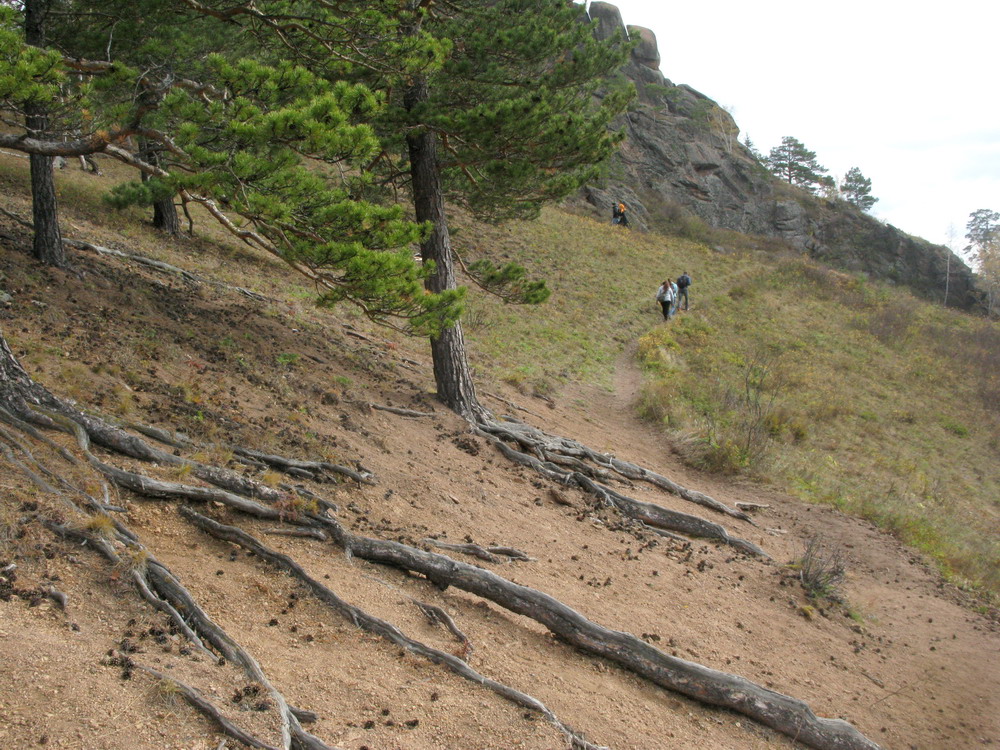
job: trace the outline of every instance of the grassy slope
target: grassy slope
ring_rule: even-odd
[[[611,386],[618,356],[635,340],[649,377],[642,410],[673,434],[692,462],[756,474],[806,499],[828,502],[876,521],[933,555],[956,580],[996,593],[1000,589],[998,519],[1000,428],[1000,326],[914,300],[908,293],[820,268],[798,257],[757,248],[751,239],[728,235],[716,238],[724,253],[687,240],[631,232],[562,211],[548,210],[535,222],[488,228],[459,218],[454,242],[468,262],[484,251],[522,262],[548,281],[554,293],[547,304],[532,308],[504,306],[473,292],[466,320],[474,365],[483,379],[500,378],[542,395],[571,380]],[[296,300],[290,312],[303,328],[323,325],[310,310],[311,291],[276,260],[250,255],[205,219],[196,224],[200,239],[189,239],[183,265],[205,275]],[[67,234],[74,234],[73,216],[98,219],[86,236],[157,258],[162,253],[138,221],[143,212],[113,213],[101,204],[100,188],[128,174],[107,163],[108,178],[97,181],[70,168],[59,174]],[[754,438],[752,461],[729,448],[742,443],[747,431],[747,407],[738,397],[748,361],[769,361],[765,398],[775,397],[765,423],[769,440]],[[652,295],[661,280],[686,270],[694,277],[691,312],[664,326]],[[210,395],[183,390],[189,374],[178,372],[175,387],[191,407],[196,430],[199,409],[210,406]],[[242,337],[220,331],[215,348],[239,366]],[[148,331],[135,331],[130,360],[166,345]],[[27,179],[18,160],[4,164],[1,176],[8,187],[22,193]],[[68,396],[80,387],[79,367],[70,366],[50,383]],[[141,362],[109,363],[125,384]],[[355,311],[341,307],[336,317],[366,327]],[[123,385],[117,392],[122,410],[129,409],[130,394]],[[389,331],[378,335],[404,343]],[[28,350],[26,362],[43,352]]]
[[[928,304],[905,291],[826,269],[792,254],[755,249],[750,239],[728,236],[724,253],[681,239],[633,233],[561,212],[548,210],[539,221],[492,229],[466,225],[458,236],[458,247],[474,258],[477,248],[489,248],[526,264],[550,281],[552,300],[534,309],[499,307],[473,295],[468,322],[477,365],[529,390],[544,393],[571,379],[610,385],[616,358],[628,342],[640,338],[639,354],[649,375],[642,410],[672,432],[692,462],[723,471],[742,471],[769,481],[805,499],[829,503],[875,521],[936,558],[952,579],[995,595],[1000,589],[1000,470],[1000,326]],[[652,296],[660,280],[685,270],[694,277],[691,312],[663,326]],[[765,375],[760,385],[757,417],[745,394],[746,374]]]

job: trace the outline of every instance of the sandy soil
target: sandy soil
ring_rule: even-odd
[[[81,363],[76,397],[96,409],[111,409],[126,385],[137,421],[206,430],[201,437],[260,446],[305,458],[320,453],[373,470],[376,486],[326,485],[312,487],[340,507],[339,517],[360,533],[419,544],[423,538],[515,546],[535,560],[484,567],[550,594],[602,624],[633,633],[678,656],[734,673],[805,700],[821,716],[846,718],[886,748],[970,748],[1000,744],[1000,638],[995,625],[915,554],[869,524],[756,486],[699,474],[681,465],[662,436],[633,416],[632,402],[642,381],[626,354],[619,364],[615,393],[570,386],[552,404],[487,385],[519,406],[514,416],[641,464],[724,501],[766,504],[755,525],[725,522],[730,529],[767,549],[774,561],[753,560],[713,544],[696,543],[689,549],[633,533],[576,491],[559,490],[570,505],[556,503],[548,483],[507,461],[432,400],[429,364],[420,343],[386,344],[374,333],[361,341],[315,311],[251,304],[236,295],[186,285],[110,260],[81,259],[85,278],[37,268],[12,247],[24,241],[16,228],[5,227],[0,267],[14,302],[2,314],[0,326],[33,375],[65,397],[64,359]],[[176,513],[176,504],[122,495],[123,521],[168,565],[215,619],[252,653],[291,703],[320,714],[309,730],[338,748],[403,750],[561,748],[564,740],[551,725],[488,691],[355,628],[255,557],[195,530]],[[133,660],[198,686],[244,726],[275,742],[274,713],[247,692],[240,672],[190,652],[112,567],[92,551],[39,533],[0,560],[17,563],[15,587],[23,593],[49,583],[69,595],[67,610],[32,595],[0,597],[0,748],[45,746],[80,750],[217,749],[223,735],[155,679],[112,662],[127,638]],[[444,591],[399,571],[344,557],[331,543],[266,534],[269,525],[211,507],[212,516],[241,526],[292,557],[342,597],[431,645],[458,652],[455,637],[426,619],[413,600],[440,605],[472,640],[474,668],[533,695],[591,740],[618,750],[673,748],[749,749],[798,746],[794,741],[739,715],[704,707],[558,642],[537,624],[452,588]],[[847,608],[810,604],[788,563],[801,556],[806,541],[818,533],[848,555]],[[635,485],[630,495],[689,512],[706,512],[651,487]],[[371,409],[370,402],[434,412],[418,420]],[[0,497],[29,492],[27,481],[11,473],[0,482]],[[220,341],[235,340],[252,366],[240,368]],[[153,331],[156,347],[144,345],[134,330]],[[301,355],[295,367],[277,362],[289,350]],[[498,412],[510,407],[486,398]]]

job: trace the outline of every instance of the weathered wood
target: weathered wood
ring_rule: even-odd
[[[554,436],[520,422],[498,422],[490,420],[478,424],[482,429],[498,437],[503,437],[518,443],[531,452],[541,451],[546,459],[555,463],[553,456],[591,460],[599,467],[613,471],[631,480],[644,481],[680,497],[685,500],[738,519],[753,523],[752,517],[742,511],[730,507],[706,494],[684,487],[664,476],[630,462],[620,460],[609,454],[600,453],[579,442],[562,437]]]
[[[225,716],[216,706],[193,687],[173,677],[168,676],[152,668],[139,664],[134,664],[135,668],[147,673],[159,680],[171,690],[180,693],[190,705],[216,723],[225,734],[251,747],[263,750],[281,750],[274,746],[266,743],[239,727]]]
[[[487,599],[511,611],[539,622],[561,639],[585,652],[604,658],[656,684],[704,703],[736,711],[819,750],[878,750],[879,746],[844,720],[818,718],[804,701],[767,689],[739,676],[719,671],[666,654],[633,635],[607,628],[591,621],[565,604],[542,592],[514,583],[491,572],[432,552],[425,551],[400,543],[359,536],[346,531],[335,519],[325,518],[321,521],[331,529],[331,534],[352,556],[422,574],[438,586],[452,586]]]
[[[402,416],[418,418],[421,417],[431,417],[435,414],[427,412],[422,412],[414,410],[383,405],[372,402],[368,402],[370,407],[376,410],[384,411]]]
[[[246,532],[236,527],[222,524],[183,506],[179,509],[182,516],[198,527],[218,538],[236,544],[253,551],[258,558],[265,560],[285,571],[304,583],[317,598],[357,627],[376,634],[416,655],[445,666],[463,678],[487,688],[519,706],[539,712],[566,736],[572,747],[582,750],[608,750],[587,741],[558,719],[552,711],[535,698],[514,688],[481,675],[462,659],[452,654],[426,645],[407,636],[395,625],[367,613],[342,599],[334,592],[312,577],[291,557],[270,549]]]
[[[625,515],[653,527],[677,531],[690,536],[715,539],[732,546],[744,552],[766,559],[771,558],[763,549],[749,541],[732,535],[721,525],[696,516],[667,509],[657,505],[633,499],[595,482],[587,477],[578,474],[573,477],[576,483],[593,494],[607,501]]]
[[[561,484],[573,484],[619,510],[623,515],[643,523],[651,528],[693,536],[714,539],[730,545],[742,551],[768,559],[769,555],[763,549],[749,541],[732,535],[721,525],[702,518],[631,498],[595,481],[580,472],[568,472],[550,461],[544,461],[525,452],[517,451],[490,432],[473,429],[476,433],[486,438],[511,460],[534,469],[548,478]]]
[[[463,651],[462,658],[467,661],[473,650],[473,647],[470,640],[464,632],[460,630],[451,616],[440,607],[428,603],[412,600],[414,603],[422,612],[431,624],[436,625],[442,625],[448,629],[463,645]]]
[[[430,538],[423,538],[421,542],[446,550],[461,552],[491,563],[500,564],[513,560],[530,561],[530,557],[518,550],[508,547],[493,547],[485,548],[480,545],[472,543],[449,543]]]

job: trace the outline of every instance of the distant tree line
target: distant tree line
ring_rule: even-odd
[[[967,231],[966,238],[970,241],[965,250],[966,255],[976,264],[983,296],[983,302],[989,315],[996,314],[1000,309],[1000,212],[984,209],[980,209],[971,213],[966,227]]]

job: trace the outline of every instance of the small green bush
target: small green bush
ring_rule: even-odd
[[[967,437],[970,435],[968,428],[963,425],[948,418],[942,419],[942,425],[944,429],[960,437]]]

